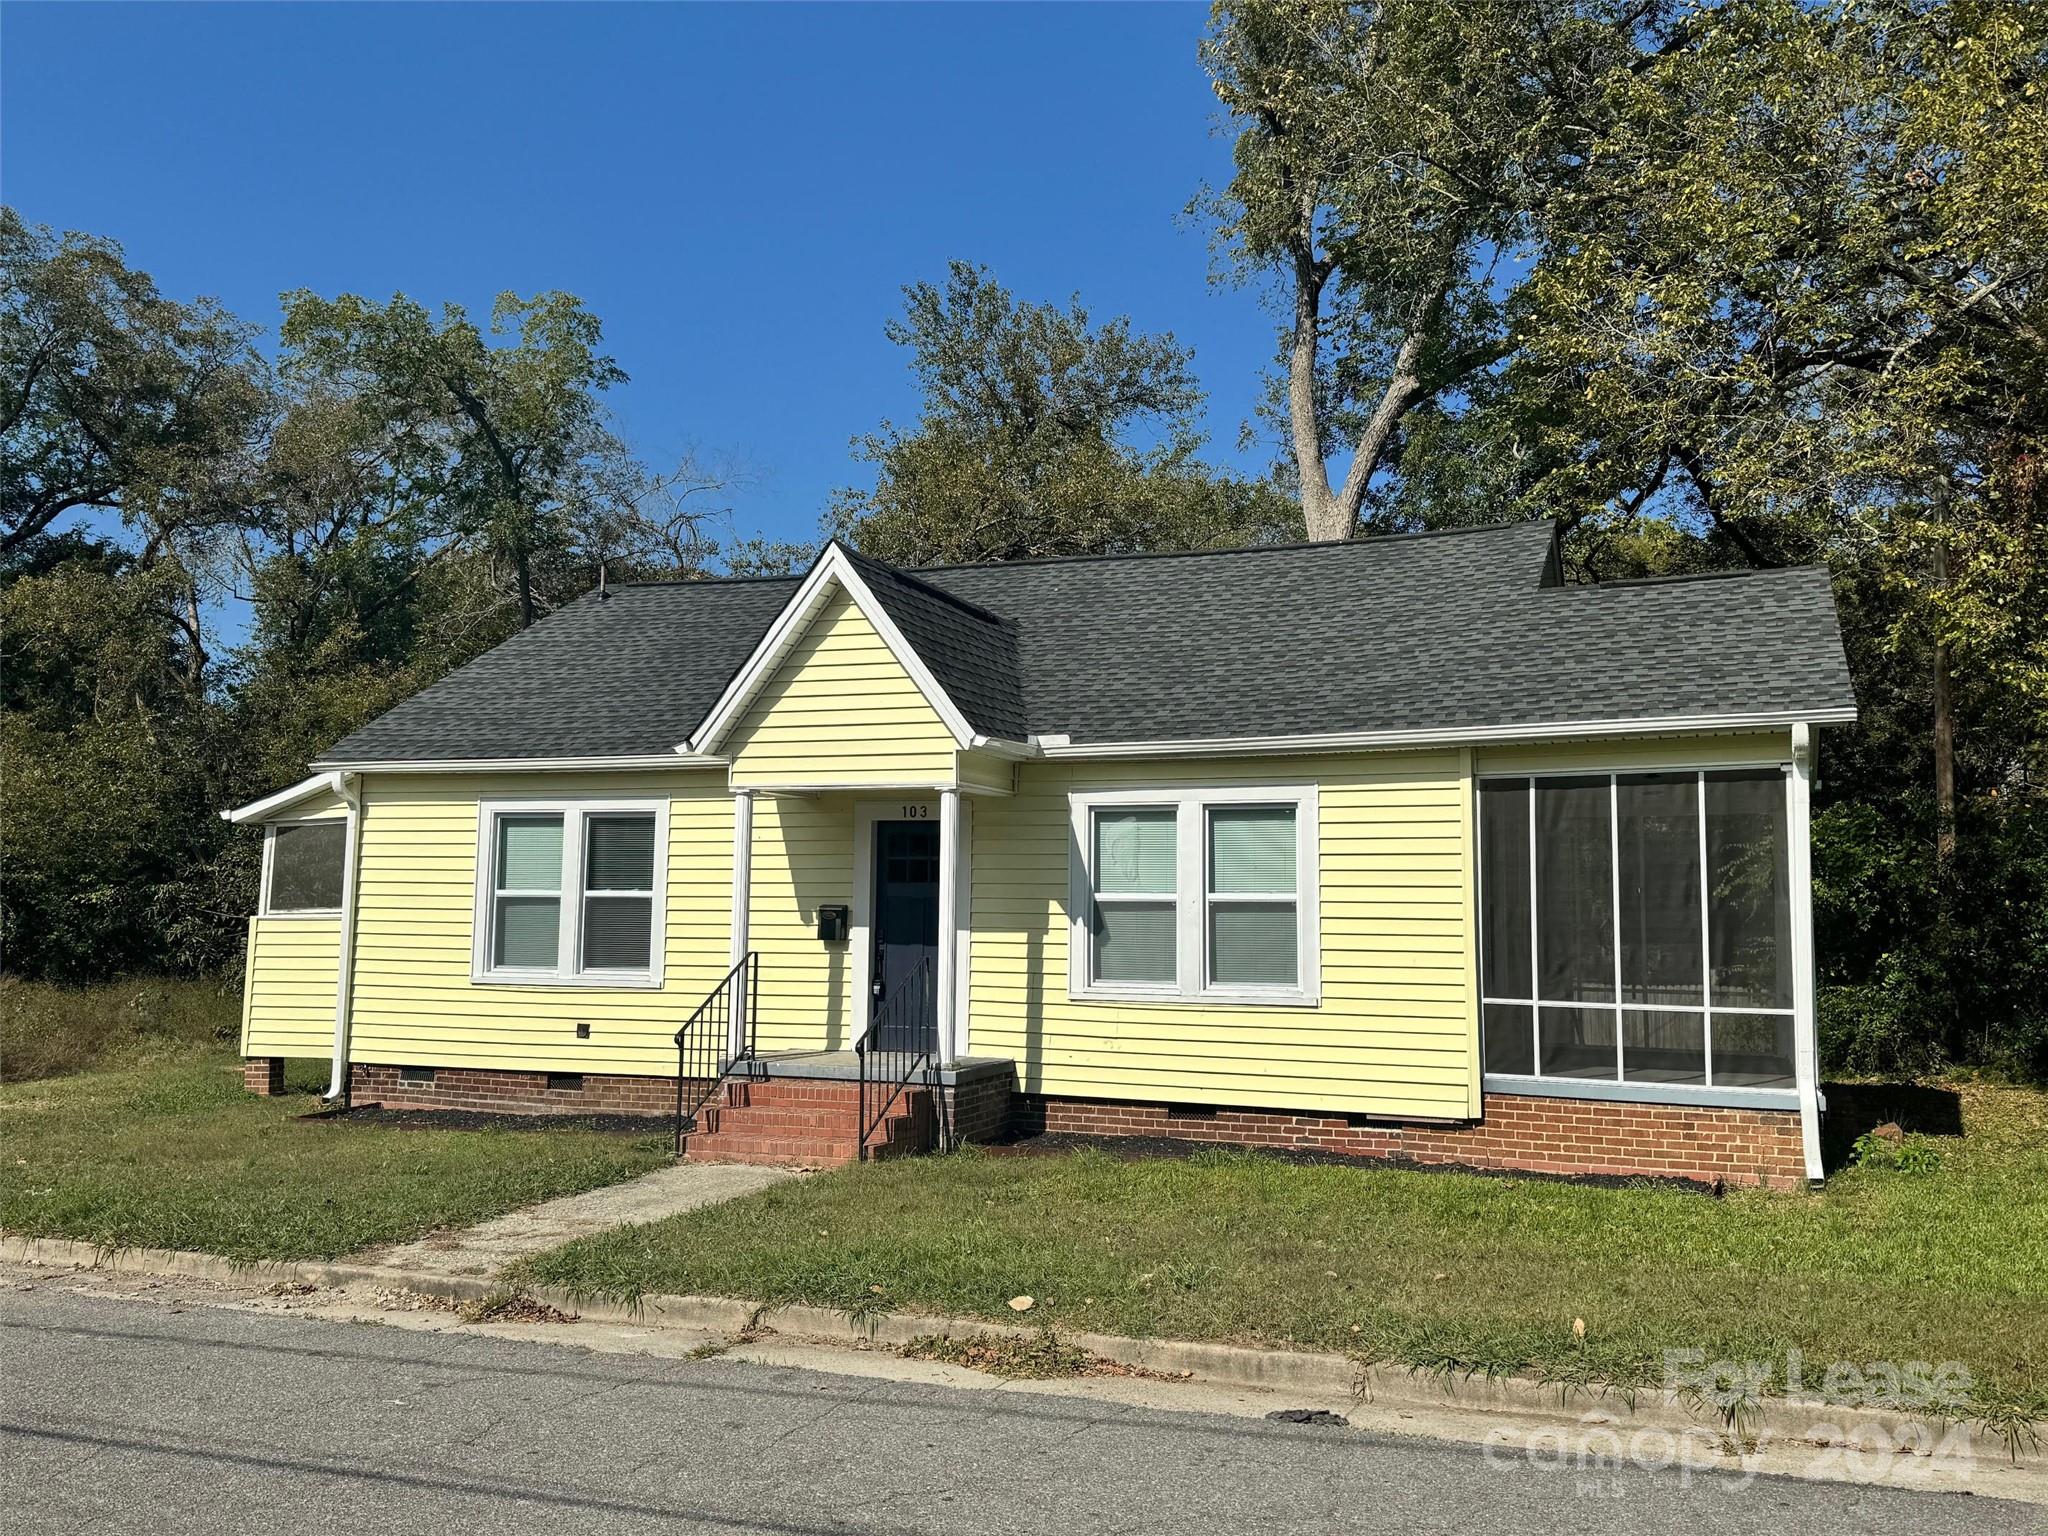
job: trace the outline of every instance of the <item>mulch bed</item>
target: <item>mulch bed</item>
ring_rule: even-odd
[[[552,1115],[452,1110],[388,1109],[378,1104],[364,1104],[340,1112],[326,1111],[299,1117],[307,1119],[328,1119],[408,1130],[499,1130],[524,1131],[569,1130],[664,1138],[672,1134],[673,1122],[670,1118],[611,1114],[581,1115]]]

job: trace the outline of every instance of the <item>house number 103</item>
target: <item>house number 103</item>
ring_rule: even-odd
[[[903,804],[902,809],[902,819],[928,819],[930,815],[930,806],[923,804]]]

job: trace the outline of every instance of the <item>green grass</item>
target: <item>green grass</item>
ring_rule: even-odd
[[[1979,1384],[1979,1400],[2048,1417],[2048,1095],[1988,1085],[1962,1084],[1966,1135],[1941,1138],[1941,1166],[1930,1174],[1852,1168],[1818,1194],[1738,1193],[1722,1199],[1655,1185],[1607,1187],[1361,1167],[1297,1167],[1244,1154],[1208,1153],[1188,1162],[1123,1163],[1092,1151],[1042,1160],[966,1154],[850,1168],[665,1221],[579,1241],[527,1262],[523,1277],[593,1295],[695,1293],[1020,1321],[1008,1300],[1031,1295],[1030,1321],[1072,1330],[1311,1347],[1450,1372],[1532,1371],[1548,1379],[1647,1385],[1664,1380],[1664,1350],[1702,1348],[1708,1360],[1784,1362],[1787,1349],[1803,1350],[1809,1391],[1830,1361],[1961,1361]]]
[[[32,1081],[114,1064],[140,1065],[222,1048],[239,1037],[240,994],[223,990],[218,981],[168,978],[140,978],[82,988],[0,979],[0,1082]]]
[[[286,1097],[251,1097],[242,1086],[238,1059],[189,1044],[136,1065],[0,1086],[0,1228],[22,1234],[80,1239],[108,1246],[152,1246],[209,1251],[240,1259],[331,1257],[374,1243],[408,1239],[441,1227],[468,1225],[529,1203],[628,1179],[667,1161],[666,1140],[571,1130],[421,1130],[298,1118],[317,1107],[326,1064],[293,1062]]]

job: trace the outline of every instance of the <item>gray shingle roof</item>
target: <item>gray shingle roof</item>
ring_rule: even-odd
[[[857,555],[855,565],[885,611],[978,732],[1013,739],[1060,732],[1081,743],[1476,729],[1755,714],[1811,717],[1854,707],[1827,574],[1818,567],[1591,587],[1556,585],[1552,526],[1539,523],[1450,533],[1199,554],[1044,561],[902,572]],[[795,579],[623,586],[604,604],[588,596],[443,680],[331,748],[327,762],[636,755],[665,752],[690,735],[797,587]]]

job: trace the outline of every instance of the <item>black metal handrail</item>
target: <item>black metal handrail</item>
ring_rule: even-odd
[[[754,1058],[758,1012],[759,954],[749,951],[699,1005],[675,1036],[677,1051],[675,1138],[679,1154],[685,1137],[696,1130],[698,1114],[736,1064]]]
[[[871,1141],[920,1070],[930,1075],[933,1051],[924,1042],[935,1011],[932,958],[926,955],[911,972],[899,979],[875,1010],[868,1028],[855,1046],[860,1072],[860,1118],[859,1155],[864,1161],[872,1154]]]

